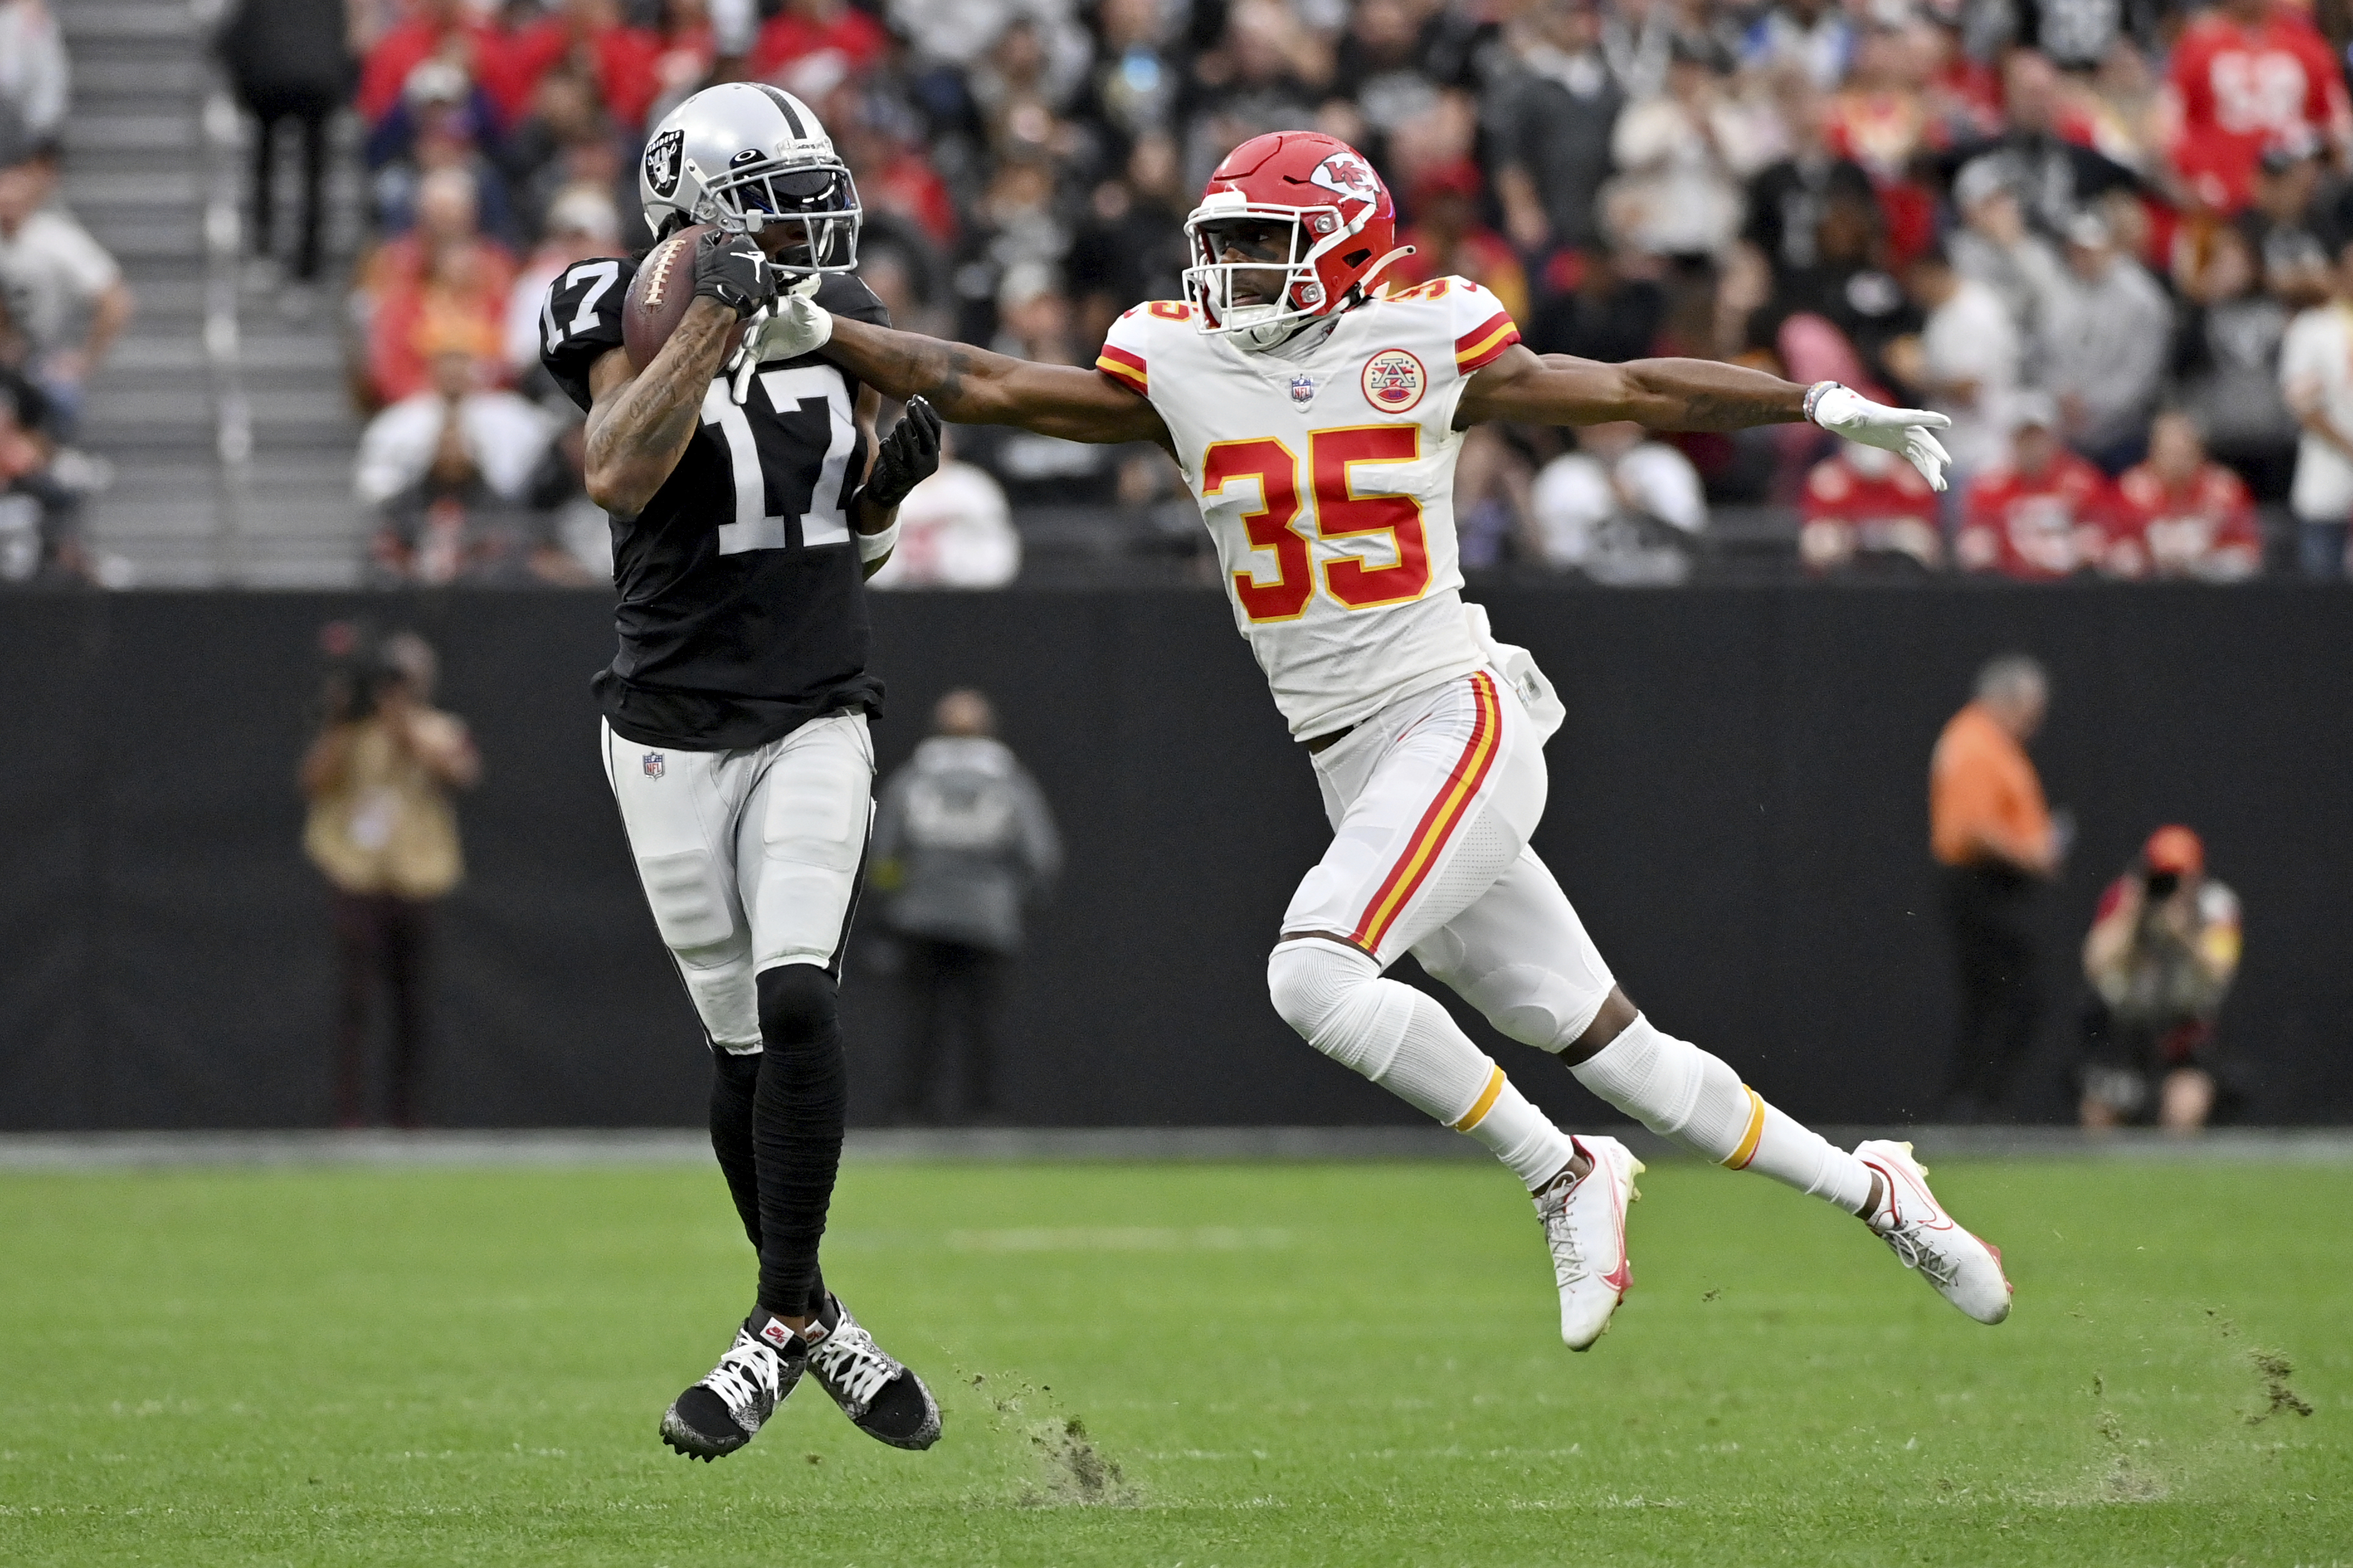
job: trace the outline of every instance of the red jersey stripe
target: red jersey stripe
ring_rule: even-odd
[[[1368,952],[1376,952],[1387,931],[1419,889],[1486,779],[1499,747],[1501,710],[1492,678],[1482,672],[1471,677],[1475,700],[1474,728],[1462,754],[1412,836],[1408,847],[1377,891],[1351,939]]]
[[[1466,374],[1482,368],[1521,339],[1515,325],[1506,313],[1500,313],[1475,332],[1458,341],[1456,353],[1458,371]]]
[[[1142,390],[1148,386],[1148,373],[1145,361],[1140,356],[1113,345],[1105,344],[1099,354],[1096,368]]]

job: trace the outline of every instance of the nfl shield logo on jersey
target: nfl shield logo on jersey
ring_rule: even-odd
[[[650,779],[661,779],[666,773],[665,755],[659,752],[649,752],[643,755],[642,765],[644,775]]]
[[[1423,397],[1426,383],[1424,368],[1415,354],[1401,349],[1391,349],[1376,353],[1366,363],[1360,378],[1365,399],[1376,409],[1387,414],[1403,414],[1414,408]]]
[[[1303,409],[1311,405],[1316,395],[1317,386],[1314,378],[1304,374],[1300,374],[1293,377],[1289,384],[1289,394],[1294,406]]]

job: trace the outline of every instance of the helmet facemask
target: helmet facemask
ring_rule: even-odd
[[[756,234],[772,227],[798,228],[798,240],[770,253],[772,261],[783,271],[797,274],[847,272],[854,268],[863,211],[848,166],[835,159],[828,161],[760,163],[709,180],[695,216],[730,233]]]
[[[1318,273],[1317,262],[1362,226],[1362,219],[1345,224],[1335,207],[1300,208],[1250,204],[1234,193],[1217,193],[1189,215],[1185,228],[1195,263],[1183,274],[1187,295],[1203,313],[1205,334],[1231,337],[1247,352],[1261,352],[1278,346],[1335,306]],[[1255,242],[1235,232],[1245,226],[1271,227],[1278,237],[1271,244]],[[1241,253],[1243,261],[1224,260],[1229,248]]]

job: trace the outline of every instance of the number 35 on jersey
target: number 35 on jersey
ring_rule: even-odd
[[[1254,558],[1250,568],[1232,573],[1232,592],[1245,616],[1255,625],[1299,618],[1319,590],[1347,609],[1364,608],[1416,600],[1430,586],[1431,572],[1421,503],[1410,494],[1380,493],[1376,476],[1366,495],[1356,493],[1358,471],[1369,466],[1415,463],[1420,457],[1420,429],[1413,425],[1370,425],[1311,430],[1302,455],[1273,437],[1217,442],[1205,450],[1200,489],[1205,507],[1228,499],[1236,487],[1253,487],[1258,504],[1239,517],[1254,555],[1271,554],[1271,577]],[[1315,560],[1309,536],[1324,541],[1381,536],[1387,562],[1351,552]]]
[[[1447,278],[1354,307],[1281,350],[1254,353],[1201,331],[1188,303],[1161,300],[1131,310],[1112,326],[1096,368],[1152,403],[1166,426],[1217,549],[1239,628],[1249,640],[1295,734],[1311,737],[1354,722],[1406,687],[1478,668],[1486,654],[1466,626],[1451,498],[1461,435],[1451,426],[1465,380],[1519,341],[1515,325],[1494,294],[1461,278]]]

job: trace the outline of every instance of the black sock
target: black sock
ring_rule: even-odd
[[[733,1053],[714,1048],[714,1074],[709,1103],[709,1123],[712,1147],[750,1241],[756,1251],[761,1244],[759,1201],[754,1141],[754,1100],[762,1057],[760,1053]]]
[[[764,1047],[754,1099],[752,1136],[756,1163],[761,1247],[759,1303],[779,1315],[806,1315],[823,1297],[817,1254],[839,1164],[847,1108],[847,1066],[836,1008],[836,985],[831,974],[810,964],[790,964],[763,972],[757,981]]]

